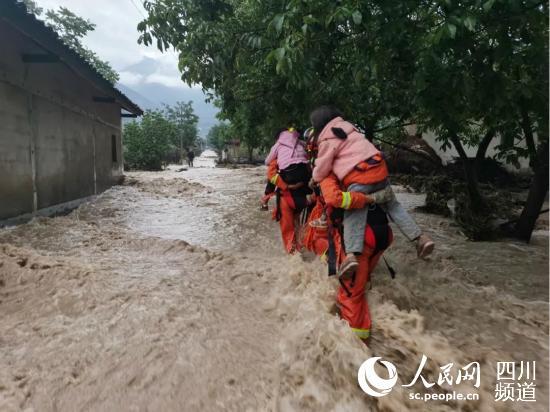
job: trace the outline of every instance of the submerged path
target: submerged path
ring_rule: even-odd
[[[548,309],[547,244],[528,246],[513,242],[471,244],[447,220],[417,213],[416,217],[441,246],[431,262],[420,262],[399,235],[388,256],[399,273],[393,282],[381,267],[376,272],[370,297],[375,332],[369,349],[363,346],[335,315],[334,296],[337,282],[326,277],[326,269],[318,260],[299,256],[288,257],[282,252],[277,226],[257,207],[265,170],[259,169],[196,169],[184,172],[129,173],[125,185],[115,187],[66,216],[36,219],[26,225],[0,230],[0,410],[64,411],[69,410],[393,410],[494,410],[494,368],[497,361],[536,360],[540,368],[537,375],[537,405],[519,405],[536,410],[548,404]],[[423,353],[431,359],[424,374],[437,377],[438,366],[453,362],[462,366],[472,361],[481,362],[483,378],[480,402],[428,403],[410,400],[406,391],[398,387],[388,396],[374,401],[357,387],[356,375],[359,365],[370,356],[382,356],[396,364],[403,384],[414,374]],[[409,208],[422,202],[420,196],[401,193],[400,198]]]

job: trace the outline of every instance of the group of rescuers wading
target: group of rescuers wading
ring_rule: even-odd
[[[388,223],[388,215],[408,240],[416,242],[418,258],[425,258],[434,250],[434,242],[422,232],[414,220],[396,199],[388,179],[388,169],[382,153],[351,123],[335,108],[330,106],[320,106],[310,114],[311,126],[302,135],[293,127],[277,131],[276,141],[266,159],[268,183],[261,204],[262,209],[267,210],[269,198],[276,196],[276,206],[273,211],[273,218],[279,222],[284,248],[291,254],[306,248],[328,261],[329,275],[337,275],[340,283],[337,299],[340,316],[347,321],[358,337],[365,341],[370,336],[371,322],[366,296],[366,287],[371,273],[394,237]]]

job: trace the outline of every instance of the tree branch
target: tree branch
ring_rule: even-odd
[[[398,128],[417,124],[416,122],[406,122],[408,123],[394,124],[386,126],[374,130],[372,131],[376,133],[389,129],[394,128]]]
[[[496,133],[494,129],[490,128],[486,133],[479,144],[476,154],[475,160],[478,164],[485,159],[487,150],[489,145],[493,139]]]
[[[458,153],[462,161],[466,162],[468,161],[468,157],[460,141],[459,137],[455,133],[451,133],[450,135],[450,139]]]
[[[530,165],[533,170],[536,168],[536,163],[537,151],[535,146],[533,133],[531,123],[528,112],[524,105],[520,102],[521,126],[526,140],[527,148],[529,153]]]

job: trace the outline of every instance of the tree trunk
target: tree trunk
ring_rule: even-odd
[[[476,176],[479,176],[481,166],[484,159],[485,159],[487,150],[489,145],[493,139],[496,133],[493,129],[489,129],[479,144],[474,162],[474,165]]]
[[[455,147],[460,157],[462,163],[467,186],[467,189],[471,205],[472,212],[479,213],[485,209],[485,202],[479,190],[477,174],[475,169],[475,165],[468,160],[468,157],[462,145],[458,136],[453,134],[449,137]]]
[[[534,172],[536,168],[536,157],[537,153],[530,119],[527,110],[522,106],[520,110],[521,116],[521,125],[526,142],[529,154],[529,163]]]
[[[549,187],[549,152],[548,139],[545,142],[541,144],[538,150],[536,161],[535,173],[533,179],[529,192],[527,200],[514,231],[514,236],[529,243],[536,222],[547,194]]]

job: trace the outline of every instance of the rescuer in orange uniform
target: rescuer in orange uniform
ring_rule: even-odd
[[[304,246],[327,260],[329,268],[329,275],[336,275],[339,266],[346,257],[342,236],[342,212],[339,217],[338,211],[358,209],[366,207],[370,209],[365,230],[365,239],[362,252],[357,258],[358,266],[351,278],[339,277],[340,285],[337,300],[341,318],[346,320],[358,337],[365,341],[370,336],[371,320],[366,295],[366,287],[371,274],[383,253],[392,241],[393,237],[385,212],[375,202],[384,202],[384,191],[368,194],[356,191],[345,191],[342,184],[334,173],[331,173],[319,183],[320,193],[315,206],[309,215],[308,224],[304,238]],[[313,129],[308,129],[305,134],[308,139],[307,150],[313,167],[317,156],[317,136],[313,133]],[[327,228],[317,227],[312,223],[318,222],[324,214],[327,218],[328,224]]]
[[[300,188],[297,184],[287,184],[280,175],[278,170],[277,159],[273,159],[268,166],[267,175],[268,181],[277,188],[277,205],[273,212],[273,219],[279,222],[283,244],[285,249],[288,253],[293,253],[301,248],[299,232],[300,231],[299,218],[300,213],[310,200],[303,193],[297,194],[301,198],[296,200],[293,191]],[[301,199],[302,195],[305,198]]]
[[[365,293],[367,284],[373,271],[384,251],[392,240],[392,234],[385,213],[377,206],[372,205],[376,208],[369,213],[370,218],[365,231],[365,239],[363,253],[357,257],[359,264],[354,275],[350,278],[339,278],[341,285],[338,291],[337,299],[340,315],[345,320],[360,339],[365,340],[370,336],[371,320],[368,304]],[[347,209],[361,208],[371,204],[373,199],[368,195],[358,192],[343,192],[335,175],[331,174],[320,183],[322,196],[318,198],[316,204],[309,217],[309,221],[316,219],[322,214],[324,210],[328,209],[329,228],[323,229],[308,226],[304,239],[304,246],[318,255],[325,257],[328,261],[329,267],[329,275],[336,274],[336,265],[346,259],[340,232],[333,227],[336,223],[334,210],[348,204]],[[334,250],[331,252],[331,245]]]
[[[308,185],[311,175],[311,168],[308,161],[305,144],[300,138],[300,133],[293,127],[280,129],[275,136],[275,141],[265,161],[268,168],[268,184],[265,191],[265,195],[262,199],[262,209],[267,211],[267,204],[274,191],[276,198],[276,206],[273,216],[280,224],[282,237],[285,250],[289,253],[293,253],[301,248],[299,237],[300,226],[299,219],[301,212],[308,208],[312,191]]]
[[[329,275],[336,275],[338,265],[346,258],[340,229],[337,214],[337,210],[362,209],[370,204],[372,209],[368,216],[363,251],[357,258],[358,266],[352,277],[341,278],[337,299],[340,315],[345,320],[360,339],[366,341],[370,334],[371,320],[365,292],[371,274],[381,256],[392,240],[392,234],[388,224],[386,215],[381,208],[374,204],[374,200],[383,200],[379,193],[368,195],[361,192],[352,192],[344,191],[337,177],[332,173],[320,182],[320,196],[315,196],[315,205],[310,212],[302,245],[328,261],[329,267]],[[290,253],[300,247],[297,231],[298,227],[295,211],[290,193],[293,187],[288,185],[278,173],[277,161],[273,160],[268,166],[267,179],[280,190],[280,198],[273,216],[281,215],[279,221],[285,249]],[[327,215],[329,225],[325,228],[313,227],[308,223],[318,220],[323,214]],[[311,147],[309,151],[315,151]]]

